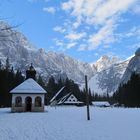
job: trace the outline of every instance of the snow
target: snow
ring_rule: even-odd
[[[120,58],[119,58],[116,56],[109,56],[105,55],[101,57],[99,58],[101,59],[97,60],[98,61],[94,63],[96,64],[94,64],[98,72],[102,72],[101,71],[106,69],[113,65],[114,64],[120,63]]]
[[[83,102],[78,101],[78,99],[72,94],[71,93],[71,92],[67,94],[60,99],[57,104],[59,105],[66,104],[83,104]]]
[[[98,107],[105,106],[110,106],[109,102],[101,101],[99,102],[93,102],[91,103],[95,106],[100,106]]]
[[[11,91],[10,93],[34,93],[32,94],[36,93],[40,93],[43,94],[47,92],[37,83],[37,82],[30,78],[26,80],[22,83],[12,90]]]
[[[56,109],[53,107],[46,107],[46,112],[42,113],[10,113],[10,108],[0,109],[0,139],[3,140],[139,140],[140,136],[139,129],[140,131],[140,125],[139,121],[140,115],[140,109],[134,108],[135,109],[125,108],[127,109],[121,108],[96,108],[98,107],[90,107],[91,115],[91,120],[89,121],[86,120],[86,107],[56,107]]]
[[[70,104],[79,104],[79,103],[83,104],[83,102],[77,101],[66,101],[63,103]]]
[[[99,87],[99,79],[98,81],[99,77],[98,79],[98,73],[95,75],[89,80],[88,85],[91,91],[99,94],[100,95],[102,95],[108,91],[104,88],[104,89]]]
[[[111,97],[113,94],[117,89],[121,81],[121,79],[128,65],[129,61],[130,60],[126,60],[124,61],[123,61],[119,63],[113,65],[107,69],[96,73],[88,82],[88,85],[91,90],[91,92],[97,93],[99,95],[105,95],[107,92]]]
[[[140,74],[140,49],[139,47],[135,53],[135,56],[130,60],[125,72],[123,75],[121,82],[121,84],[127,83],[131,76],[133,72],[138,73],[136,74]]]

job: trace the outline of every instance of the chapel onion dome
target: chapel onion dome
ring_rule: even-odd
[[[36,70],[34,68],[32,62],[30,66],[26,71],[26,79],[31,78],[35,80],[36,80]]]

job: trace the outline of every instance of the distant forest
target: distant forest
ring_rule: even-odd
[[[11,94],[9,94],[10,91],[25,80],[26,79],[24,75],[23,74],[20,69],[16,70],[14,70],[14,68],[10,66],[9,60],[7,57],[5,66],[2,65],[1,60],[0,63],[0,107],[7,107],[11,106]],[[44,82],[44,81],[40,75],[39,74],[36,78],[36,80],[47,92],[45,99],[45,103],[46,105],[49,104],[50,99],[64,86],[66,86],[65,87],[64,91],[60,94],[60,98],[66,94],[70,93],[70,92],[74,94],[79,100],[85,102],[86,97],[85,90],[81,91],[79,88],[78,84],[74,83],[74,81],[67,78],[65,80],[60,79],[57,81],[56,82],[53,76],[51,76],[48,81],[49,82]],[[90,90],[89,93],[90,103],[91,105],[92,98]]]
[[[108,93],[103,96],[101,96],[96,93],[91,93],[90,88],[88,92],[90,104],[92,104],[92,101],[108,101],[112,104],[116,102],[117,102],[119,106],[132,107],[140,107],[140,75],[133,73],[130,79],[126,84],[120,85],[117,91],[116,91],[112,97],[109,97]],[[5,66],[2,65],[2,64],[0,60],[0,107],[7,107],[11,106],[11,96],[9,93],[11,90],[21,83],[26,79],[20,69],[16,70],[15,71],[13,67],[10,67],[9,59],[7,57]],[[81,90],[79,88],[78,84],[76,84],[73,80],[66,78],[67,79],[62,79],[60,78],[57,82],[52,75],[47,82],[44,82],[44,81],[40,75],[38,75],[36,79],[36,80],[47,92],[45,99],[45,104],[48,105],[50,100],[61,88],[65,86],[65,88],[61,94],[60,93],[59,98],[71,92],[72,93],[81,101],[86,102],[86,94],[85,89]]]
[[[120,85],[118,89],[114,94],[113,96],[114,100],[116,100],[119,104],[119,105],[127,107],[140,107],[140,75],[135,73],[132,73],[130,80],[126,83],[122,85]]]

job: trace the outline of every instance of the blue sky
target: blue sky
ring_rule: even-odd
[[[31,42],[35,46],[38,48],[43,48],[47,51],[63,52],[75,58],[85,62],[93,62],[100,58],[103,55],[114,55],[124,59],[134,54],[137,48],[140,47],[140,0],[2,0],[0,7],[0,16],[2,20],[6,20],[9,24],[14,25],[20,25],[17,30],[21,31]]]

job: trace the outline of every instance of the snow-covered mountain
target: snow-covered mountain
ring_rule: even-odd
[[[5,61],[8,55],[11,65],[17,68],[21,68],[19,69],[25,70],[32,62],[37,71],[37,73],[42,74],[45,78],[49,78],[52,74],[56,79],[60,77],[67,77],[73,80],[78,83],[83,83],[84,81],[84,75],[88,75],[88,77],[92,77],[96,72],[96,70],[91,67],[90,64],[81,62],[70,57],[65,55],[66,54],[60,53],[50,52],[46,53],[46,51],[42,49],[38,49],[33,46],[23,34],[11,28],[8,24],[4,22],[0,22],[0,58],[3,64]]]
[[[55,79],[57,79],[61,77],[64,78],[68,77],[69,78],[73,80],[79,84],[84,84],[84,76],[87,75],[90,80],[89,81],[89,87],[90,87],[92,91],[96,92],[99,94],[109,93],[111,95],[117,88],[121,80],[122,76],[123,76],[123,80],[126,81],[130,74],[129,73],[131,68],[131,71],[136,71],[140,72],[140,64],[138,67],[137,63],[140,62],[140,50],[137,51],[135,57],[131,60],[127,69],[124,75],[124,77],[123,74],[127,66],[130,59],[127,60],[123,62],[120,62],[120,59],[116,57],[103,56],[95,63],[94,64],[84,63],[74,59],[62,53],[51,52],[47,52],[43,49],[38,49],[30,43],[26,37],[21,33],[10,27],[7,23],[3,22],[0,22],[0,59],[4,64],[7,57],[8,55],[10,62],[10,64],[15,67],[14,68],[18,69],[18,68],[23,70],[24,71],[26,70],[28,66],[32,63],[37,71],[37,73],[42,75],[47,80],[51,75],[55,77]]]
[[[126,83],[130,78],[132,73],[134,72],[138,74],[140,74],[140,48],[136,50],[138,51],[135,52],[135,54],[130,61],[126,70],[122,78],[122,83]]]
[[[114,56],[109,56],[106,55],[102,56],[98,61],[97,59],[97,63],[96,61],[93,66],[95,66],[98,72],[99,72],[110,67],[110,66],[119,62],[120,62],[120,59],[118,57]]]
[[[100,95],[106,95],[108,93],[110,95],[112,95],[114,91],[116,91],[121,81],[121,79],[126,69],[129,62],[129,58],[128,60],[114,64],[109,67],[108,68],[98,72],[90,79],[88,83],[89,87],[91,90],[91,91]]]

